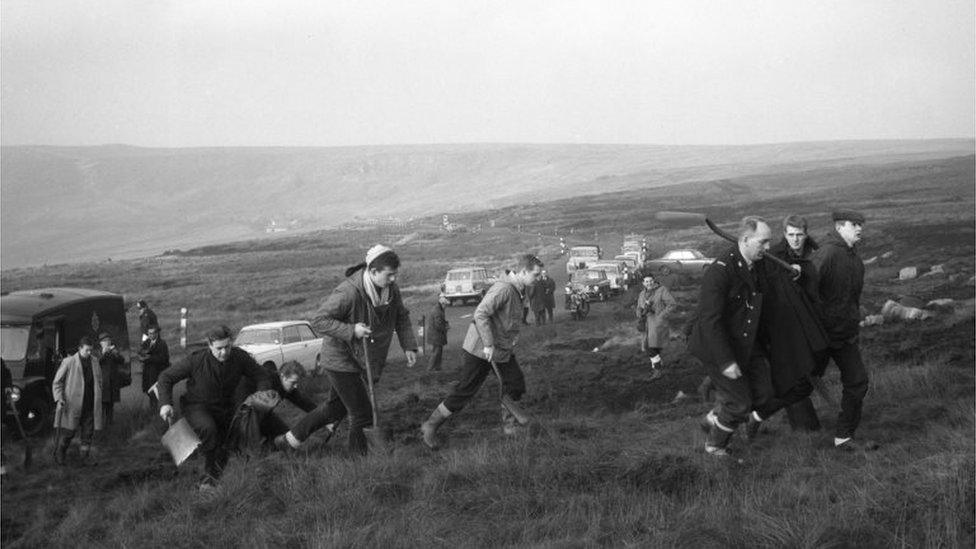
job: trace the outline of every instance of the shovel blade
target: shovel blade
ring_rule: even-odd
[[[163,435],[161,439],[162,444],[170,453],[176,466],[179,467],[201,445],[201,441],[184,417],[172,424]]]
[[[512,415],[520,425],[525,425],[529,423],[529,418],[519,407],[514,400],[513,400],[507,395],[503,395],[501,398],[501,403]]]
[[[389,454],[393,452],[393,447],[390,434],[384,429],[377,427],[370,427],[363,430],[370,450],[375,453],[382,454]]]

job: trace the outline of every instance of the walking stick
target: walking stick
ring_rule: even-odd
[[[9,399],[11,408],[14,414],[15,422],[21,437],[24,443],[25,450],[24,461],[23,465],[25,469],[29,469],[32,462],[32,448],[30,439],[23,427],[19,411],[16,405],[16,400],[12,398]]]
[[[63,403],[59,400],[56,405],[55,422],[55,434],[53,456],[56,456],[60,445],[62,434],[62,429],[61,425],[63,414]]]

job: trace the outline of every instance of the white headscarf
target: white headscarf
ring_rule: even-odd
[[[379,256],[388,251],[392,251],[392,249],[382,245],[378,244],[368,249],[365,259],[367,267],[363,272],[364,282],[364,288],[371,302],[374,307],[388,303],[389,299],[389,288],[383,288],[379,293],[370,278],[368,265]]]

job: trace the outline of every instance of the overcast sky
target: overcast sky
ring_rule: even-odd
[[[145,146],[340,145],[473,142],[731,144],[843,139],[974,137],[976,74],[973,0],[563,1],[283,1],[251,2],[2,0],[0,11],[2,109],[0,131],[1,144],[89,145],[119,143]]]

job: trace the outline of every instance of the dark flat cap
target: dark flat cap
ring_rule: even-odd
[[[113,339],[111,335],[107,332],[101,332],[98,336],[98,341],[101,341],[105,339]]]
[[[863,224],[865,223],[865,217],[862,213],[852,210],[837,210],[832,212],[832,218],[834,222],[843,221],[850,221],[854,223]]]

